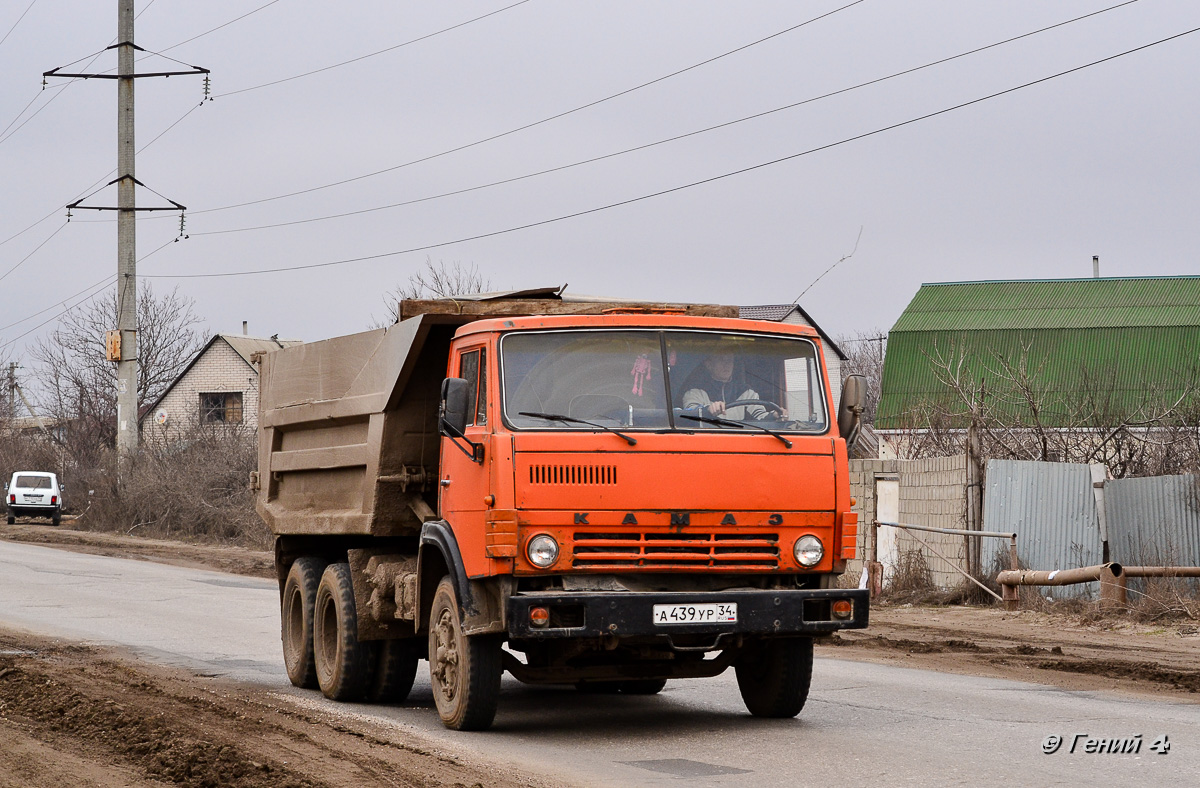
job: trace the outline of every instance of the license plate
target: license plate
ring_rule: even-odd
[[[653,621],[657,625],[712,623],[733,623],[737,621],[737,603],[702,603],[700,604],[654,605],[652,611]]]

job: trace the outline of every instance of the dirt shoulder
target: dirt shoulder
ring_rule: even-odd
[[[261,689],[237,687],[122,657],[119,652],[80,646],[0,630],[0,742],[0,786],[71,785],[81,788],[115,788],[119,786],[227,786],[231,788],[319,788],[338,786],[373,786],[533,788],[541,783],[427,746],[402,726],[351,715],[332,715],[302,707],[287,696]]]
[[[15,525],[0,524],[0,539],[37,544],[84,553],[149,561],[258,577],[274,577],[274,559],[271,552],[240,547],[188,543],[166,540],[149,539],[126,535],[73,529],[70,518],[64,518],[62,527],[54,527],[39,521],[26,522],[18,521]]]
[[[1116,615],[1102,618],[1031,611],[1007,612],[993,608],[908,606],[874,606],[869,629],[843,632],[818,647],[818,654],[915,668],[1028,681],[1074,690],[1111,690],[1200,703],[1200,622],[1185,619],[1147,625],[1129,622]]]

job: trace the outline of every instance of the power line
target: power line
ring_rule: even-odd
[[[20,23],[32,7],[36,4],[37,0],[31,0],[30,4],[26,8],[6,33],[3,38],[0,38],[0,46],[2,46],[7,39]]]
[[[513,4],[437,31],[374,52],[310,71],[253,86],[228,92],[214,97],[219,98],[240,94],[299,79],[365,60],[442,34],[465,26],[524,4],[530,0],[520,0]]]
[[[276,4],[280,0],[270,0],[270,1],[252,10],[218,26],[167,47],[162,50],[163,52],[171,50],[210,34],[244,19],[272,5]]]
[[[74,294],[34,313],[11,323],[0,327],[0,331],[3,331],[37,317],[61,305],[65,305],[72,300],[111,281],[115,280],[116,274],[112,274],[99,281],[88,286]],[[34,330],[44,324],[43,323],[33,329]],[[58,314],[65,314],[66,309],[65,311]],[[16,339],[22,338],[18,336]],[[20,335],[25,337],[25,334]],[[67,307],[69,309],[74,307]]]
[[[801,28],[859,4],[866,0],[856,0],[831,11],[744,45],[635,86],[542,119],[459,146],[420,158],[357,176],[314,187],[265,198],[215,208],[193,211],[193,215],[209,213],[260,204],[301,195],[361,180],[422,163],[493,141],[561,118],[634,92],[698,68]]]
[[[54,232],[30,252],[23,258],[11,267],[2,275],[0,275],[0,281],[2,281],[31,257],[51,240],[67,226],[67,222],[65,222],[53,231]]]
[[[282,222],[238,228],[232,228],[190,233],[196,236],[216,235],[276,228],[347,217],[412,205],[504,185],[593,163],[699,135],[809,104],[883,82],[997,47],[1141,1],[1126,0],[1115,5],[970,50],[840,89],[732,120],[625,149],[530,173],[428,196],[363,209]]]
[[[0,326],[0,331],[2,331],[36,317],[61,304],[65,304],[71,300],[95,289],[115,282],[117,275],[112,274],[65,299],[26,317],[4,326]],[[72,305],[9,341],[0,345],[0,350],[10,346],[20,339],[53,321],[58,319],[74,309],[99,295],[98,291]],[[173,243],[176,239],[172,239],[137,260],[140,263]]]
[[[254,275],[321,268],[371,260],[428,250],[502,235],[584,216],[666,195],[772,166],[910,125],[993,99],[1169,42],[1200,31],[1198,27],[1171,36],[978,98],[817,147],[732,171],[643,195],[576,212],[499,230],[427,245],[377,254],[320,263],[264,269],[194,274],[146,275],[151,278],[190,279]]]

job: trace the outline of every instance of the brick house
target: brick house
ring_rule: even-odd
[[[168,442],[200,425],[218,425],[253,430],[257,428],[258,400],[258,370],[252,359],[254,354],[299,344],[298,340],[281,340],[275,337],[263,338],[232,334],[218,334],[213,337],[158,399],[143,411],[140,422],[143,438],[148,441]]]

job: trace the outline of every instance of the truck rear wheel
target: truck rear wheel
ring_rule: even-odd
[[[325,563],[313,557],[302,557],[293,562],[286,579],[281,600],[281,629],[285,666],[290,680],[294,686],[310,689],[318,687],[314,658],[313,631],[313,612],[316,594]]]
[[[364,697],[370,675],[369,651],[357,638],[357,620],[350,569],[348,563],[334,563],[325,568],[315,598],[313,636],[315,665],[318,684],[326,697],[339,701],[358,700]]]
[[[753,716],[775,718],[794,717],[800,712],[806,701],[810,685],[813,661],[813,643],[811,638],[780,638],[766,640],[748,647],[746,652],[735,662],[735,671],[740,692],[747,708]]]
[[[419,659],[419,641],[413,638],[378,641],[375,650],[372,675],[366,698],[373,703],[401,703],[408,697],[414,683]]]
[[[501,674],[501,639],[494,635],[463,635],[461,614],[453,582],[448,575],[440,581],[435,593],[430,614],[428,658],[434,699],[440,716],[445,726],[456,730],[484,730],[492,724],[498,705]]]

